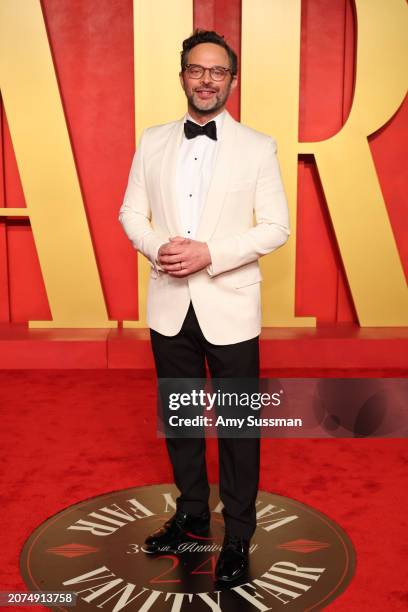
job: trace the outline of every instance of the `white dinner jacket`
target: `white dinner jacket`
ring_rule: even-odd
[[[212,261],[210,266],[185,278],[172,277],[157,268],[156,258],[159,247],[171,237],[183,234],[176,198],[176,170],[177,156],[183,134],[184,119],[146,129],[143,133],[131,167],[128,184],[118,218],[134,247],[147,258],[152,266],[147,297],[147,320],[149,327],[164,335],[173,336],[180,331],[191,300],[203,334],[208,341],[217,345],[237,343],[259,335],[261,328],[260,286],[261,276],[258,259],[284,244],[289,236],[288,208],[276,155],[276,144],[273,138],[245,126],[236,121],[226,111],[210,187],[199,225],[196,240],[207,242]]]

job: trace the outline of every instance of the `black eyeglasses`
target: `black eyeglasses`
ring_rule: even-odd
[[[208,68],[195,64],[189,64],[184,67],[184,70],[190,78],[195,79],[201,79],[208,69],[211,79],[215,81],[220,81],[224,80],[228,72],[233,76],[231,69],[220,66],[215,66]]]

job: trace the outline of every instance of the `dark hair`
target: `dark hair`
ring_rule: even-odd
[[[227,43],[223,37],[214,31],[196,29],[191,36],[183,41],[181,55],[181,67],[182,71],[186,67],[188,54],[191,49],[197,45],[203,43],[211,43],[219,45],[225,49],[229,57],[230,67],[232,75],[237,75],[238,62],[236,53],[233,50]]]

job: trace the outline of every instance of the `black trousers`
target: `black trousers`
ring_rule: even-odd
[[[259,337],[230,345],[213,345],[206,340],[201,330],[191,303],[181,330],[176,336],[165,336],[151,329],[151,341],[158,378],[206,378],[205,359],[212,378],[259,378]],[[218,438],[219,456],[219,468],[220,498],[224,505],[223,514],[227,534],[250,539],[256,527],[256,516],[255,503],[258,491],[260,458],[260,438]],[[177,500],[177,508],[194,515],[200,514],[208,509],[209,489],[206,466],[204,438],[167,438],[166,443],[173,469],[175,483],[181,494]]]

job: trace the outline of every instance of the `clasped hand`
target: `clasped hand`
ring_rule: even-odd
[[[185,277],[206,267],[211,263],[211,257],[208,247],[206,243],[178,236],[169,239],[169,242],[161,246],[158,253],[158,262],[161,268],[167,273],[172,276],[179,277]]]

